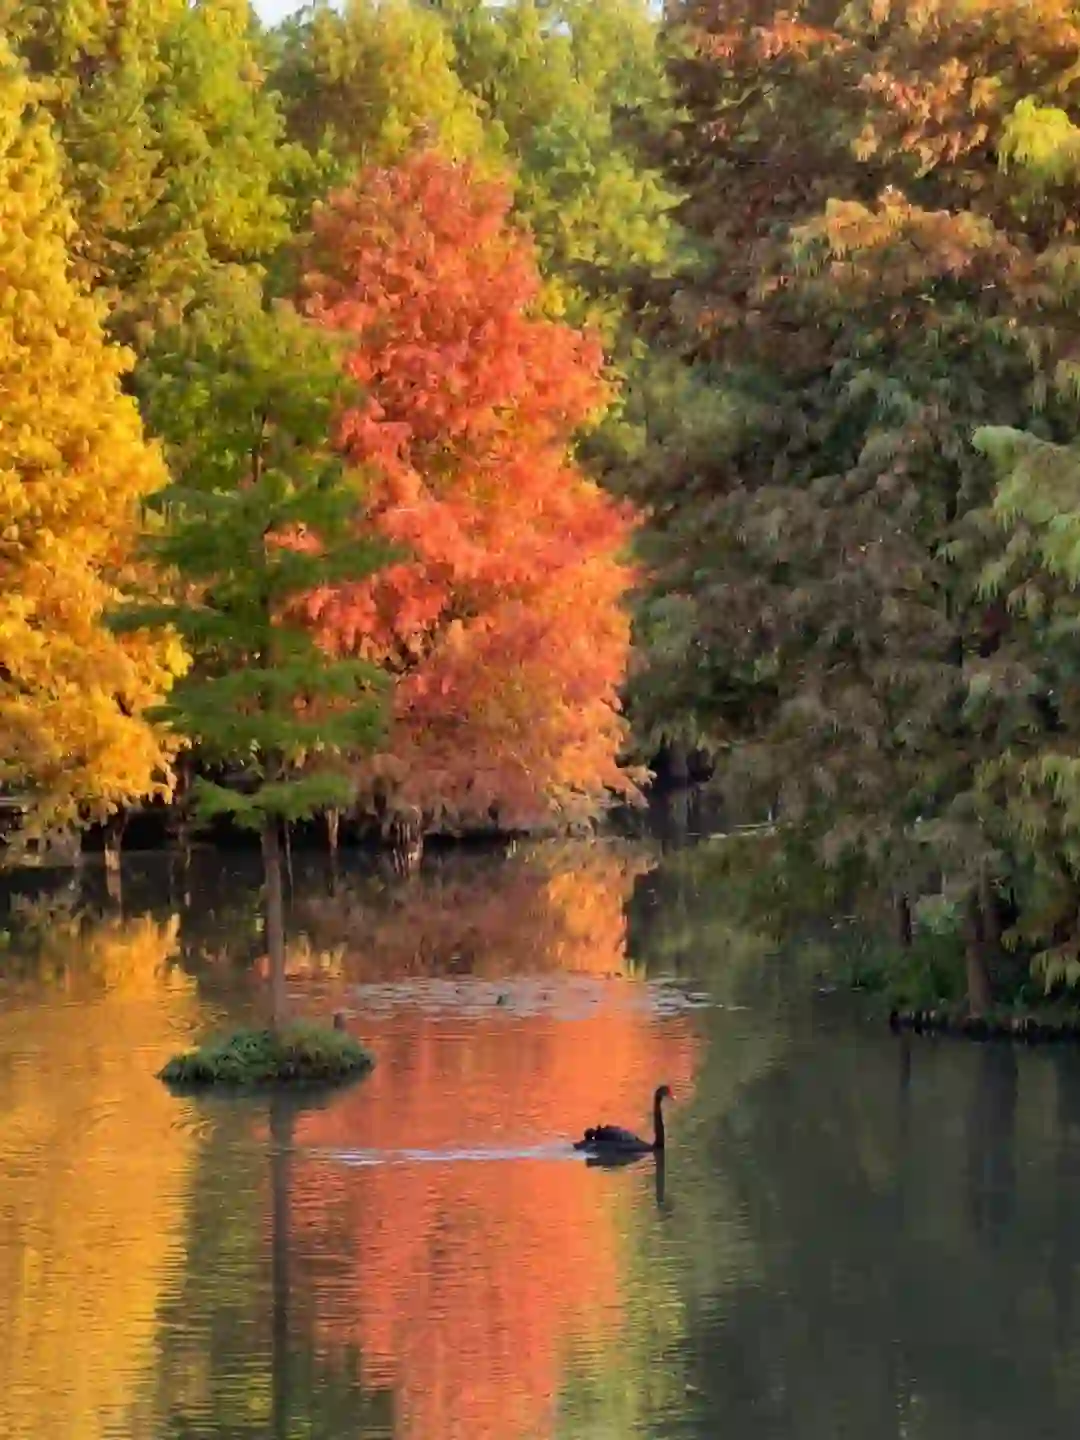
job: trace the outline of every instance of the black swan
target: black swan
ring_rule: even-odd
[[[658,1087],[654,1095],[653,1111],[654,1121],[654,1140],[650,1143],[622,1127],[607,1125],[600,1125],[586,1129],[582,1139],[574,1142],[574,1149],[596,1155],[630,1155],[651,1152],[663,1153],[665,1146],[665,1134],[662,1107],[664,1100],[672,1098],[672,1092],[666,1084]]]

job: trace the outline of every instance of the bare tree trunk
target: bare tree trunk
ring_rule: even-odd
[[[192,767],[190,753],[184,752],[177,761],[177,784],[173,802],[176,818],[176,827],[175,836],[178,847],[181,864],[186,878],[190,869],[192,856],[192,828],[190,808],[190,794],[192,786]]]
[[[673,740],[664,745],[662,774],[667,786],[674,788],[685,788],[689,783],[689,755],[687,747],[683,741]]]
[[[339,876],[339,851],[340,811],[336,808],[331,808],[326,811],[326,818],[328,845],[330,862],[330,877],[331,893],[336,893]]]
[[[127,818],[123,811],[117,810],[104,823],[104,863],[107,892],[111,901],[119,906],[122,902],[122,886],[121,867],[122,841]]]
[[[264,868],[266,940],[270,971],[271,995],[271,1024],[276,1031],[283,1026],[287,1017],[287,993],[285,967],[285,936],[282,876],[282,861],[278,819],[274,817],[266,817],[262,833],[262,852]]]
[[[984,867],[980,879],[980,902],[983,918],[985,940],[995,954],[1002,948],[1002,930],[1001,913],[998,894],[988,869]]]
[[[901,947],[906,949],[911,947],[913,940],[913,923],[910,902],[906,895],[900,894],[895,897],[894,908],[897,940]]]
[[[965,940],[965,951],[968,1005],[970,1014],[976,1017],[984,1015],[990,1006],[990,990],[989,975],[986,960],[986,941],[984,917],[977,892],[972,892],[967,899],[967,918]]]
[[[170,806],[167,834],[170,846],[169,857],[169,876],[170,896],[174,904],[178,896],[184,908],[191,905],[192,823],[190,810],[191,772],[191,760],[189,752],[182,752],[175,762],[176,783]]]

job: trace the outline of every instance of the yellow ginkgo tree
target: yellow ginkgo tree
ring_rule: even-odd
[[[141,501],[168,480],[160,453],[144,436],[135,402],[121,388],[132,357],[105,342],[99,309],[72,278],[67,250],[71,221],[61,192],[60,159],[49,119],[18,60],[0,35],[0,785],[29,799],[28,828],[105,817],[118,805],[169,787],[168,739],[142,717],[184,665],[183,652],[169,637],[115,636],[103,622],[107,610],[123,599],[140,524]]]

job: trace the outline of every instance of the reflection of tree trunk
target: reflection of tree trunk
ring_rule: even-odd
[[[912,1051],[910,1035],[907,1031],[901,1035],[899,1047],[900,1051],[899,1073],[898,1075],[901,1125],[902,1131],[906,1135],[910,1106],[910,1092],[912,1068]]]
[[[391,844],[391,865],[394,873],[402,878],[407,878],[418,870],[422,862],[424,847],[424,821],[420,811],[414,808],[395,815],[383,830]]]
[[[899,1043],[897,1146],[897,1228],[901,1227],[906,1204],[906,1180],[909,1165],[908,1154],[910,1131],[911,1103],[912,1053],[911,1035],[907,1032],[902,1032]]]
[[[978,894],[972,891],[967,900],[967,911],[965,931],[965,952],[968,1006],[972,1016],[979,1016],[985,1014],[990,1004],[990,987],[986,951],[985,921]]]
[[[271,1017],[273,1028],[278,1029],[284,1024],[287,1016],[287,994],[286,990],[284,910],[282,883],[282,862],[279,829],[279,823],[275,817],[267,817],[262,832],[262,851],[264,868],[266,940],[270,972],[271,994]]]
[[[277,1097],[270,1104],[272,1316],[272,1400],[274,1440],[288,1440],[290,1385],[289,1340],[290,1298],[289,1258],[290,1248],[289,1203],[293,1113],[284,1099]]]
[[[1049,1265],[1049,1287],[1053,1297],[1056,1341],[1062,1352],[1074,1339],[1074,1278],[1078,1253],[1076,1221],[1072,1201],[1077,1137],[1080,1133],[1080,1075],[1073,1055],[1056,1051],[1053,1055],[1056,1096],[1055,1170],[1056,1174],[1054,1213],[1056,1246]]]
[[[1015,1050],[1011,1045],[989,1044],[976,1050],[976,1067],[967,1123],[967,1181],[969,1213],[973,1230],[978,1236],[1002,1230],[1011,1221],[1015,1207],[1015,1132],[1018,1091],[1018,1071]]]
[[[656,1207],[659,1212],[664,1213],[669,1207],[666,1198],[666,1156],[664,1151],[660,1150],[656,1155],[655,1160],[654,1191]]]

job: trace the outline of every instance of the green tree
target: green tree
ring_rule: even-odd
[[[983,765],[979,776],[985,805],[1005,818],[1027,863],[1023,883],[1022,937],[1036,946],[1036,970],[1048,990],[1059,983],[1080,984],[1080,927],[1077,923],[1077,902],[1080,885],[1080,673],[1074,658],[1074,639],[1080,618],[1080,453],[1076,443],[1056,444],[1027,431],[1006,427],[982,427],[975,435],[976,446],[990,458],[999,478],[987,519],[1000,533],[1003,544],[981,576],[987,594],[1001,601],[1010,620],[1006,656],[1014,675],[1022,675],[1039,705],[1039,724],[1028,725],[1011,736],[1011,743]]]
[[[44,7],[25,0],[0,0],[0,18],[43,89],[55,121],[65,161],[65,183],[76,221],[72,247],[80,278],[107,298],[114,332],[145,346],[156,324],[176,323],[206,278],[219,268],[265,260],[283,243],[289,232],[288,189],[295,186],[302,152],[284,144],[277,98],[263,83],[260,40],[248,0],[131,0],[120,6],[101,0],[59,0]]]
[[[453,42],[445,22],[433,7],[397,0],[386,3],[352,0],[342,10],[319,2],[299,20],[287,23],[281,32],[274,81],[283,96],[290,136],[299,140],[313,153],[333,158],[326,180],[341,183],[361,165],[395,163],[420,141],[433,145],[452,160],[496,159],[500,138],[486,133],[483,111],[455,74]]]
[[[515,214],[535,235],[547,284],[543,302],[551,315],[601,326],[611,344],[626,309],[620,285],[627,271],[670,267],[675,238],[670,216],[677,199],[645,157],[644,142],[670,118],[657,25],[643,0],[605,0],[544,5],[522,0],[499,6],[464,0],[433,6],[402,0],[387,4],[350,0],[342,12],[325,5],[284,31],[275,81],[285,95],[290,134],[303,141],[313,155],[335,155],[339,179],[361,164],[397,162],[418,143],[434,146],[450,159],[479,161],[484,168],[510,170],[515,182]]]
[[[795,11],[709,3],[676,7],[691,42],[673,70],[687,118],[672,148],[670,177],[691,192],[681,217],[712,251],[702,282],[686,289],[666,316],[692,366],[720,393],[671,427],[664,467],[647,455],[633,479],[653,515],[652,643],[693,728],[719,748],[737,745],[738,763],[722,767],[728,788],[746,781],[816,835],[823,858],[862,854],[901,891],[923,887],[938,869],[967,917],[973,1002],[985,999],[981,974],[1003,916],[999,899],[1028,861],[981,791],[984,766],[1040,718],[1033,655],[1002,647],[1006,615],[978,584],[989,541],[980,517],[990,498],[991,471],[969,442],[977,423],[1024,424],[1040,406],[1048,430],[1070,432],[1072,400],[1052,383],[1078,332],[1068,297],[1074,188],[1067,129],[1045,111],[1066,89],[1078,36],[1074,13],[1057,0],[1023,8],[988,0],[921,11],[827,4]],[[665,695],[652,685],[652,724]]]
[[[495,7],[478,0],[451,0],[440,7],[453,35],[456,69],[466,87],[481,103],[517,176],[516,211],[537,239],[542,268],[549,279],[547,306],[576,324],[598,324],[611,343],[627,308],[622,288],[628,274],[670,271],[678,245],[670,216],[679,199],[647,157],[649,149],[673,118],[658,26],[646,0],[561,0],[554,4],[523,0]]]
[[[345,471],[329,445],[336,416],[350,394],[336,346],[283,302],[266,307],[258,286],[250,280],[226,284],[178,330],[161,335],[143,386],[148,420],[164,437],[176,480],[158,498],[168,528],[147,538],[148,549],[176,589],[168,604],[133,607],[116,622],[125,627],[167,626],[182,636],[193,657],[193,668],[175,688],[159,716],[196,745],[206,761],[226,768],[219,780],[197,779],[192,798],[201,818],[224,815],[260,833],[265,872],[273,1022],[280,1026],[286,1012],[280,823],[305,818],[350,800],[353,786],[336,761],[371,747],[380,734],[379,673],[364,661],[329,661],[289,608],[320,587],[371,575],[385,556],[382,548],[352,538],[361,502],[356,476]]]

